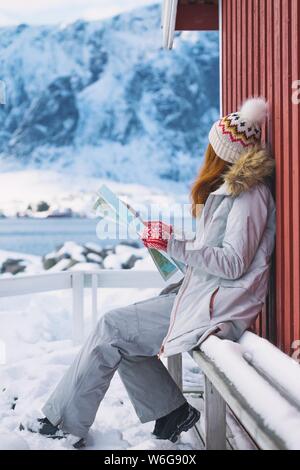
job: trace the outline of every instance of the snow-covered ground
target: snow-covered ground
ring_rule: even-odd
[[[78,349],[71,344],[71,293],[67,291],[0,299],[0,315],[2,350],[5,344],[6,359],[4,364],[0,365],[0,449],[71,449],[71,445],[66,441],[52,441],[18,429],[20,422],[40,414],[40,410],[48,396],[72,361]],[[100,408],[88,439],[88,449],[195,449],[198,445],[193,436],[193,432],[183,434],[179,442],[175,445],[165,441],[156,441],[151,436],[153,423],[141,424],[136,416],[125,390],[117,374],[116,374],[109,390]],[[138,290],[132,289],[101,289],[99,295],[100,315],[112,308],[156,295],[157,289]],[[190,385],[200,384],[201,376],[198,369],[190,358],[185,356],[185,382]],[[86,292],[85,305],[86,319],[86,335],[91,327],[91,303],[90,293]],[[137,269],[149,269],[149,260],[138,261]]]

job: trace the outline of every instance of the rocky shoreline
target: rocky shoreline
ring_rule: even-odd
[[[78,270],[85,269],[89,270],[108,269],[131,269],[135,266],[136,262],[145,259],[147,252],[138,242],[124,241],[115,246],[102,246],[97,243],[88,243],[81,245],[71,241],[67,241],[52,252],[39,258],[40,271],[55,272],[70,270]],[[4,276],[8,276],[32,272],[31,266],[32,262],[31,257],[17,255],[2,258],[0,262],[0,275]],[[36,261],[39,257],[34,257]]]

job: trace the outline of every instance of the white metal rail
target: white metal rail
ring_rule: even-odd
[[[98,288],[158,288],[166,286],[157,271],[113,270],[101,270],[97,272],[84,271],[76,272],[69,271],[57,273],[42,273],[38,275],[26,276],[18,276],[10,278],[0,279],[0,297],[12,297],[16,296],[71,289],[72,293],[73,332],[72,336],[75,344],[80,344],[84,338],[84,288],[90,288],[92,297],[92,313],[93,323],[96,323],[98,316],[98,297],[97,292]]]

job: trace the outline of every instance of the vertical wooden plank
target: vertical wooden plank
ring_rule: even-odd
[[[266,52],[267,44],[267,35],[266,6],[266,0],[255,0],[255,9],[254,44],[257,51],[256,58],[254,94],[267,98],[267,56]],[[269,297],[268,297],[262,311],[259,334],[265,337],[269,337],[269,327],[270,323],[269,312]],[[264,125],[262,129],[262,143],[266,142],[266,125]]]
[[[260,57],[258,75],[259,73],[259,89],[258,94],[266,98],[267,98],[267,60],[266,56],[267,40],[267,31],[266,8],[266,0],[261,0],[257,5],[257,17],[259,32],[259,37],[256,42],[259,43],[260,49]],[[266,126],[263,126],[262,141],[266,143]]]
[[[257,334],[259,334],[261,327],[261,323],[260,319],[261,313],[260,313],[255,322],[254,327],[254,332]]]
[[[284,328],[284,293],[283,289],[284,283],[284,267],[283,258],[284,260],[283,225],[284,220],[283,215],[284,200],[283,197],[283,187],[282,183],[283,167],[282,163],[283,155],[283,134],[281,130],[281,121],[283,113],[283,103],[282,96],[283,96],[282,83],[282,0],[273,0],[274,4],[274,55],[273,70],[274,92],[273,120],[274,122],[274,138],[273,142],[276,161],[276,214],[277,218],[276,247],[276,258],[277,262],[276,277],[276,282],[277,328],[278,334],[277,343],[283,350],[284,342],[284,336],[283,332]]]
[[[219,0],[219,101],[220,99],[219,108],[219,113],[221,118],[223,115],[223,78],[224,80],[223,73],[223,46],[222,25],[222,17],[223,13],[222,4],[222,0]]]
[[[274,5],[273,0],[266,0],[266,16],[267,20],[266,35],[266,93],[269,104],[269,109],[270,113],[267,134],[268,142],[273,143],[274,132],[273,131],[274,122],[273,115],[274,91],[274,53],[275,49],[274,40]]]
[[[274,34],[274,4],[273,0],[265,0],[266,35],[266,51],[265,55],[266,59],[266,94],[269,104],[269,114],[268,125],[266,131],[266,140],[270,145],[275,159],[274,149],[274,104],[275,100],[274,93],[274,57],[275,53]],[[268,329],[268,337],[272,342],[276,344],[277,334],[277,305],[276,298],[277,294],[276,277],[276,249],[272,256],[270,278],[269,289],[269,293],[267,301]],[[275,188],[275,181],[274,181],[272,190],[274,198],[276,199]]]
[[[291,179],[292,185],[292,192],[293,208],[291,216],[293,221],[292,226],[294,239],[293,244],[293,271],[292,276],[294,283],[294,289],[292,290],[293,298],[293,316],[291,328],[291,340],[295,341],[300,339],[300,249],[300,161],[299,157],[300,153],[300,104],[292,103],[292,122],[291,131],[293,140],[292,145],[292,175]],[[292,0],[291,17],[291,46],[292,55],[291,62],[292,66],[291,75],[291,83],[300,80],[300,9],[299,0]]]
[[[224,116],[227,112],[228,106],[227,102],[228,96],[227,88],[228,66],[228,62],[227,43],[228,39],[227,38],[227,0],[222,0],[222,32],[221,30],[222,38],[222,70],[223,68],[222,90],[223,108],[222,113]]]
[[[284,251],[283,263],[284,269],[284,281],[283,288],[285,293],[285,297],[283,325],[285,330],[284,341],[284,349],[289,352],[291,345],[291,328],[293,307],[292,298],[292,293],[294,288],[292,272],[293,272],[293,256],[292,221],[291,217],[293,204],[291,179],[292,173],[292,148],[291,141],[292,137],[291,132],[292,128],[291,109],[291,34],[291,0],[283,0],[282,5],[282,70],[283,92],[283,106],[281,120],[282,120],[281,127],[284,138],[283,145],[282,163],[283,172],[281,176],[283,180],[283,209],[282,213],[283,219],[283,229]]]
[[[232,63],[231,84],[232,89],[231,108],[231,112],[236,111],[238,107],[237,100],[237,83],[238,79],[237,74],[237,44],[238,40],[237,33],[237,0],[231,2],[231,18],[232,16],[231,23],[231,59]]]
[[[253,92],[254,96],[258,96],[261,92],[260,81],[260,71],[262,67],[261,58],[261,50],[263,46],[263,38],[260,34],[260,19],[259,2],[262,0],[253,0],[253,30],[252,47],[254,52],[253,55]]]
[[[265,38],[264,56],[265,66],[265,71],[262,68],[261,72],[262,74],[265,72],[264,89],[264,95],[268,101],[269,105],[270,112],[268,121],[265,130],[265,137],[264,141],[268,143],[270,138],[269,129],[270,129],[271,109],[272,104],[271,103],[271,98],[269,95],[269,80],[270,74],[269,59],[268,55],[270,50],[271,53],[272,48],[271,44],[272,42],[271,37],[272,39],[272,33],[270,36],[269,25],[269,0],[264,0],[264,4],[262,8],[264,9],[264,19],[262,24],[264,24]]]
[[[242,8],[243,0],[237,0],[237,105],[240,107],[243,101],[242,84],[243,83],[242,76],[242,63],[243,57],[242,44],[243,43],[242,38],[243,32],[242,25],[243,27]]]
[[[230,0],[226,0],[226,8],[227,12],[226,17],[226,36],[227,52],[226,50],[227,56],[227,70],[226,85],[227,101],[227,105],[225,113],[226,115],[232,111],[232,95],[233,93],[231,79],[232,81],[232,54],[231,50],[232,46],[232,21],[231,8],[231,4]]]
[[[242,29],[241,36],[240,40],[242,45],[242,66],[241,77],[240,79],[242,83],[242,101],[246,100],[248,96],[248,86],[249,79],[248,72],[248,68],[249,52],[247,43],[248,35],[248,26],[249,28],[247,13],[247,1],[241,0]]]
[[[253,96],[254,92],[254,88],[253,84],[254,80],[254,56],[254,52],[253,35],[253,0],[248,0],[247,3],[248,8],[247,12],[248,24],[248,31],[247,44],[246,44],[248,52],[248,69],[247,71],[248,75],[248,84],[247,97]]]
[[[183,390],[182,368],[182,354],[178,354],[173,356],[168,357],[167,362],[167,367],[170,374],[173,379],[180,389],[181,390]]]
[[[73,327],[72,332],[73,344],[77,345],[82,343],[84,338],[84,273],[79,272],[77,273],[72,273],[72,288],[73,310]]]
[[[226,450],[226,403],[212,384],[205,376],[205,430],[206,450]]]

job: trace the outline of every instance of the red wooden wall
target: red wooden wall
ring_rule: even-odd
[[[219,30],[218,7],[218,0],[178,0],[177,14],[176,25],[175,29],[179,31],[190,30],[195,30],[199,31],[204,30]]]
[[[269,100],[271,116],[263,135],[271,145],[276,162],[276,176],[274,186],[277,209],[277,233],[273,275],[268,302],[259,326],[261,332],[275,341],[280,348],[290,354],[293,341],[300,339],[300,324],[299,320],[300,310],[300,104],[293,104],[292,97],[295,92],[292,87],[294,81],[300,80],[300,0],[222,0],[222,70],[223,114],[235,111],[243,100],[252,95],[263,95]]]

